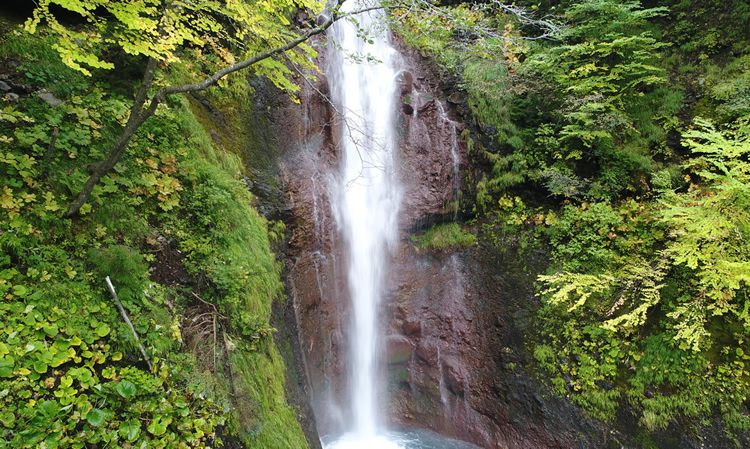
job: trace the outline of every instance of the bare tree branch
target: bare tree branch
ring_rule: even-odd
[[[140,341],[139,337],[134,327],[117,295],[109,276],[106,276],[105,281],[119,311],[121,316],[128,326],[139,349],[150,371],[154,371],[148,356],[143,345]]]

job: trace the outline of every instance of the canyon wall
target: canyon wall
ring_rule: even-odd
[[[599,448],[602,434],[565,401],[543,398],[541,387],[524,374],[525,352],[521,335],[530,318],[522,303],[533,300],[529,275],[514,275],[521,265],[482,246],[437,254],[418,249],[409,239],[412,233],[436,223],[457,218],[457,200],[468,164],[465,146],[458,137],[465,126],[454,118],[448,94],[435,76],[422,66],[419,55],[404,49],[405,68],[399,75],[400,92],[395,110],[399,131],[397,150],[404,193],[400,224],[401,242],[392,259],[386,295],[382,303],[384,381],[387,414],[390,424],[423,427],[488,448],[513,447],[578,447],[583,435]],[[326,76],[318,74],[316,81],[303,81],[299,105],[278,97],[266,108],[276,131],[281,158],[281,174],[288,197],[288,225],[292,235],[287,248],[288,288],[287,318],[295,322],[299,346],[297,384],[309,396],[320,436],[339,433],[346,428],[348,337],[350,320],[345,255],[330,204],[329,188],[339,163],[338,140],[346,129],[329,98]]]

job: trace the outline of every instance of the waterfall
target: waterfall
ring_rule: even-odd
[[[356,15],[356,22],[340,21],[334,26],[332,37],[337,47],[330,56],[328,72],[333,101],[342,117],[339,149],[342,160],[334,191],[333,208],[337,223],[343,236],[349,260],[348,281],[352,307],[352,320],[349,334],[351,364],[349,377],[352,421],[349,433],[326,447],[337,448],[399,447],[382,436],[378,399],[378,355],[380,351],[378,333],[378,305],[382,297],[389,250],[397,243],[398,227],[397,221],[401,196],[394,165],[394,99],[396,95],[396,62],[398,54],[390,44],[382,10]],[[346,1],[345,8],[355,10],[363,5]],[[363,31],[369,34],[363,40]]]
[[[357,14],[352,21],[340,20],[329,33],[326,71],[330,86],[331,100],[338,112],[334,139],[340,162],[337,172],[329,174],[327,187],[333,213],[343,244],[348,295],[351,302],[349,328],[342,330],[349,345],[348,405],[335,404],[331,407],[344,427],[337,435],[323,435],[322,442],[326,449],[461,449],[473,446],[439,436],[426,430],[406,428],[386,429],[382,412],[385,407],[385,371],[379,362],[381,346],[379,314],[388,275],[388,266],[398,243],[399,231],[398,220],[403,194],[399,179],[396,153],[396,122],[399,112],[398,74],[403,72],[401,57],[391,44],[384,11],[374,10],[367,13]],[[370,7],[361,0],[346,0],[343,12]],[[458,161],[455,127],[452,136],[452,163],[456,171]],[[317,197],[313,197],[313,214],[316,224],[319,219]],[[313,194],[320,188],[317,177],[311,179]],[[441,120],[449,120],[441,108]]]

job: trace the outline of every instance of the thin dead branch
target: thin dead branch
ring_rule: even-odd
[[[117,295],[114,287],[108,275],[105,280],[109,290],[114,300],[122,318],[126,322],[129,327],[131,331],[135,341],[139,348],[144,360],[146,363],[150,371],[154,371],[152,365],[146,352],[144,347],[140,341],[139,337],[134,327],[125,310]]]

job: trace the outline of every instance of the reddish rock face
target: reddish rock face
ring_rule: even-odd
[[[451,92],[446,102],[435,79],[419,62],[419,56],[404,48],[406,64],[394,110],[399,126],[398,149],[405,194],[401,210],[401,241],[390,262],[387,294],[382,300],[380,318],[384,339],[382,360],[387,416],[391,423],[429,428],[447,436],[462,439],[486,448],[584,448],[627,447],[628,436],[587,419],[567,401],[550,396],[525,368],[533,365],[522,338],[532,324],[534,272],[540,272],[540,261],[519,259],[511,241],[504,252],[479,246],[454,252],[434,253],[416,249],[409,240],[410,232],[455,215],[454,197],[468,163],[464,148],[455,138],[463,126],[449,120],[450,107],[465,108],[465,93]],[[286,222],[292,234],[287,253],[287,289],[296,322],[302,362],[298,382],[307,386],[320,436],[339,433],[347,427],[347,380],[350,327],[346,256],[330,204],[329,187],[339,162],[336,146],[341,129],[332,107],[326,100],[328,89],[324,75],[313,86],[302,82],[301,104],[290,103],[283,94],[269,95],[262,105],[276,131],[273,143],[281,149],[281,169],[292,217]],[[699,447],[695,440],[664,438],[666,442],[679,441],[662,447]],[[626,415],[618,429],[632,428]]]
[[[288,280],[298,324],[300,342],[311,387],[313,402],[319,429],[323,434],[334,433],[345,427],[347,403],[346,380],[348,354],[349,312],[346,259],[329,199],[329,190],[339,162],[337,149],[338,137],[344,131],[334,108],[321,93],[329,92],[324,76],[314,86],[306,85],[301,94],[301,107],[282,105],[275,109],[275,121],[280,129],[280,145],[284,150],[282,170],[294,219],[291,225],[293,232],[289,252],[293,259]],[[460,166],[465,165],[466,155],[457,138],[460,126],[450,118],[436,98],[437,82],[432,82],[427,74],[411,69],[400,73],[401,87],[393,112],[399,125],[397,156],[404,193],[400,223],[403,249],[409,247],[408,238],[411,230],[455,212],[456,205],[453,201],[460,184]],[[384,361],[394,365],[402,365],[413,358],[415,343],[411,339],[420,335],[421,323],[419,316],[404,322],[406,311],[391,310],[400,324],[384,342]],[[384,298],[383,306],[390,301]]]
[[[530,280],[522,287],[506,285],[502,264],[476,248],[455,253],[432,254],[415,248],[408,237],[412,231],[455,215],[455,199],[467,161],[465,149],[457,138],[462,126],[451,120],[437,82],[416,63],[418,56],[406,54],[406,67],[400,76],[399,100],[393,108],[399,125],[398,155],[404,192],[400,221],[401,241],[389,264],[388,288],[381,305],[381,326],[384,337],[382,363],[387,380],[387,416],[391,423],[423,427],[488,448],[520,448],[577,447],[575,434],[597,431],[577,422],[579,415],[558,403],[552,412],[536,392],[538,387],[517,368],[524,360],[520,328],[529,320],[515,304],[530,300]],[[321,93],[328,92],[324,76],[313,86],[304,85],[300,105],[283,104],[273,110],[283,153],[282,171],[293,216],[289,226],[293,232],[288,251],[290,261],[288,283],[298,327],[298,335],[320,435],[335,434],[346,429],[348,415],[347,380],[350,328],[346,259],[329,198],[329,186],[338,166],[337,137],[342,131],[334,110]]]

